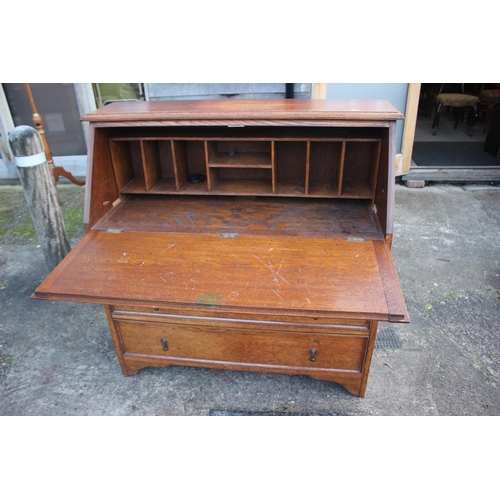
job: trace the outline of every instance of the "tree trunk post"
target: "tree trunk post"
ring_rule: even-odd
[[[9,134],[9,143],[15,159],[17,170],[35,228],[49,271],[53,270],[69,252],[71,248],[66,232],[59,204],[56,190],[45,154],[42,140],[38,131],[31,127],[22,125],[14,128]]]

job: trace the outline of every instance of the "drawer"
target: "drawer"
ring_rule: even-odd
[[[255,365],[333,369],[362,372],[368,341],[368,336],[339,335],[268,331],[225,328],[199,327],[195,326],[121,320],[115,322],[124,355],[130,354],[189,360],[204,360]]]
[[[129,320],[192,324],[203,326],[223,327],[224,323],[229,328],[266,328],[272,330],[279,329],[283,330],[332,331],[368,335],[373,323],[367,319],[349,318],[334,318],[326,316],[307,316],[292,314],[280,315],[258,312],[260,313],[231,312],[215,309],[186,309],[126,305],[128,306],[112,306],[112,318],[118,320]]]

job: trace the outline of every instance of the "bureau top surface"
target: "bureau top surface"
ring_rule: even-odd
[[[403,115],[388,101],[382,100],[329,100],[293,99],[263,99],[231,100],[152,101],[129,102],[122,102],[112,103],[84,116],[81,120],[92,122],[108,122],[182,120],[339,120],[365,121],[376,120],[387,121],[403,119]]]

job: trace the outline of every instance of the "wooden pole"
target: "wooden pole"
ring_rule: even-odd
[[[39,133],[32,127],[22,125],[15,128],[9,133],[9,143],[15,159],[17,170],[34,225],[49,271],[52,271],[69,252],[71,248],[67,236],[58,200],[57,191],[53,183],[49,165],[46,159],[42,139]]]
[[[32,118],[36,129],[39,133],[41,137],[45,151],[46,158],[48,163],[53,180],[54,186],[57,183],[59,176],[63,176],[67,178],[72,182],[80,186],[85,185],[85,182],[77,180],[71,173],[66,171],[63,167],[55,166],[51,150],[45,132],[42,118],[38,112],[35,103],[31,89],[30,84],[25,83],[25,87],[33,114]],[[58,197],[57,190],[56,193]]]

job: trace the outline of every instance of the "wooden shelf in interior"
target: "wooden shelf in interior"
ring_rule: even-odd
[[[161,179],[161,173],[158,146],[156,142],[136,141],[123,141],[111,140],[111,154],[116,183],[119,190],[123,193],[135,193],[148,191]]]
[[[173,193],[177,192],[175,180],[170,178],[161,178],[148,192],[152,194]]]
[[[345,160],[346,141],[308,141],[307,146],[306,173],[306,194],[313,196],[338,197],[341,195]],[[323,176],[318,180],[317,175],[318,167],[316,162],[313,163],[314,154],[316,147],[313,142],[321,143],[325,146],[329,144],[338,143],[338,150],[330,155],[332,159],[329,160],[330,163],[336,154],[337,158],[335,163],[329,165],[330,174],[324,175],[327,172],[323,166]],[[326,154],[323,151],[323,156]]]
[[[270,153],[254,152],[243,152],[241,153],[237,152],[233,157],[226,153],[215,153],[209,163],[209,168],[266,168],[270,169],[273,167]]]
[[[308,188],[308,196],[321,197],[339,197],[337,185],[333,182],[322,182],[316,181],[318,182],[310,182]]]
[[[211,194],[233,195],[237,196],[241,195],[248,196],[265,196],[273,194],[271,180],[241,179],[226,179],[218,179],[212,187]]]
[[[179,191],[175,185],[175,181],[171,179],[161,179],[151,190],[147,191],[144,188],[142,191],[138,189],[136,190],[122,190],[122,193],[129,194],[140,194],[163,195],[197,195],[212,194],[207,189],[206,181],[199,183],[192,183],[186,182]]]
[[[363,185],[354,182],[344,183],[342,194],[338,194],[335,184],[323,183],[314,183],[310,185],[308,194],[306,195],[304,185],[295,183],[279,183],[274,193],[270,181],[266,180],[244,179],[218,179],[212,189],[208,192],[206,181],[199,183],[185,183],[180,190],[176,189],[175,182],[171,179],[160,179],[150,190],[146,190],[144,179],[134,178],[121,189],[121,193],[126,194],[202,194],[246,196],[267,196],[290,197],[335,198],[372,199],[372,192],[369,184]]]
[[[110,141],[113,166],[117,185],[122,193],[129,194],[149,193],[156,194],[230,194],[252,196],[287,196],[338,198],[373,199],[376,187],[381,151],[381,140],[372,138],[316,139],[294,140],[306,144],[305,161],[303,167],[303,178],[277,180],[275,149],[275,141],[271,141],[271,152],[256,151],[238,152],[233,156],[226,153],[216,151],[215,143],[211,141],[200,141],[205,143],[205,160],[207,180],[199,184],[191,184],[186,181],[190,172],[185,140],[161,138],[135,138],[115,138]],[[370,173],[365,175],[366,179],[351,180],[346,173],[351,167],[346,154],[346,143],[352,149],[356,143],[378,143],[372,147]],[[336,162],[331,167],[336,169],[336,174],[324,180],[318,178],[318,174],[313,175],[313,169],[317,172],[317,166],[312,164],[313,143],[339,143]],[[258,179],[246,178],[244,171],[250,172],[255,169],[271,170],[271,179]],[[171,164],[169,171],[164,171],[162,159],[167,152],[167,141],[170,146]],[[237,174],[223,178],[218,175],[218,169],[232,169],[243,172],[241,177]]]
[[[369,184],[362,184],[358,182],[354,181],[348,182],[344,181],[342,188],[341,198],[364,199],[371,200],[373,195],[371,188]]]
[[[288,196],[292,197],[299,196],[305,196],[305,187],[303,183],[281,182],[276,185],[275,194],[277,196]]]
[[[132,178],[120,191],[121,193],[128,194],[136,194],[145,193],[146,191],[145,182],[143,178]]]
[[[204,145],[207,177],[207,182],[208,190],[216,194],[220,192],[224,194],[230,189],[226,186],[233,186],[237,194],[258,195],[274,194],[276,187],[274,141],[270,141],[270,151],[236,151],[234,155],[230,155],[229,152],[225,152],[217,151],[217,143],[213,141],[205,141]],[[257,170],[271,170],[271,179],[255,179],[245,174]],[[231,169],[235,171],[224,176],[219,174],[219,170],[223,171],[225,169]],[[238,171],[242,173],[235,173]]]

